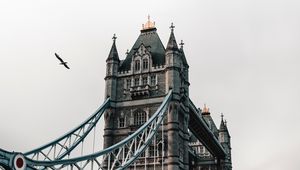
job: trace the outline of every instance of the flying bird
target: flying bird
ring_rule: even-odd
[[[56,52],[55,55],[56,56],[58,60],[60,60],[61,63],[60,64],[65,66],[67,69],[70,69],[67,64],[67,62],[63,61],[63,58],[62,60]]]

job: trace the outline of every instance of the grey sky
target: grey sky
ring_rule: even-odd
[[[263,169],[268,170],[298,170],[300,166],[299,158],[300,144],[300,116],[299,112],[300,88],[300,2],[289,0],[234,0],[162,1],[155,0],[151,1],[70,1],[63,0],[39,1],[5,1],[0,2],[0,118],[0,147],[8,150],[27,151],[47,142],[63,134],[84,120],[103,102],[104,90],[105,61],[111,46],[113,33],[117,34],[117,48],[122,60],[127,49],[132,47],[148,14],[156,23],[159,35],[163,43],[167,44],[170,23],[174,22],[177,42],[183,39],[185,43],[184,49],[190,66],[190,98],[201,108],[205,102],[210,108],[218,127],[220,120],[220,113],[224,112],[232,138],[233,165],[234,169],[245,170]],[[67,70],[59,65],[54,55],[55,51],[68,62],[71,69]]]

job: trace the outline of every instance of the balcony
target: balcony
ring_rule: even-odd
[[[130,88],[130,92],[132,97],[143,96],[149,96],[150,94],[150,86],[147,84],[145,85],[134,86]]]

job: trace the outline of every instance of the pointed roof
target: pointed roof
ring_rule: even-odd
[[[176,39],[174,33],[174,29],[175,27],[172,22],[170,28],[171,29],[171,33],[169,39],[166,49],[166,50],[170,50],[177,51],[179,50],[177,44]]]
[[[136,41],[123,62],[119,69],[123,71],[128,70],[132,69],[131,68],[130,63],[131,65],[132,58],[137,50],[140,46],[142,44],[146,47],[151,47],[149,48],[152,59],[153,65],[164,65],[165,63],[165,49],[156,31],[157,29],[154,27],[150,27],[152,28],[147,27],[146,29],[142,29],[140,34]]]
[[[223,118],[224,116],[225,115],[221,114],[221,121],[219,131],[222,132],[226,132],[230,138],[230,136],[229,131],[228,131],[226,119],[224,122]]]
[[[183,40],[182,39],[179,45],[180,45],[180,51],[182,55],[182,58],[183,64],[189,67],[188,63],[187,62],[183,48],[184,42],[183,44]]]
[[[223,118],[222,118],[219,130],[223,132],[224,132],[228,129],[227,128],[223,120]]]
[[[214,122],[214,121],[211,116],[210,113],[209,109],[206,105],[205,103],[203,109],[201,112],[201,113],[203,117],[203,118],[207,124],[210,129],[211,129],[213,133],[217,138],[218,134],[218,130],[217,127]]]
[[[113,43],[109,54],[107,59],[106,60],[106,61],[111,60],[115,60],[120,61],[119,58],[116,46],[116,42],[115,44],[117,38],[115,34],[114,34],[113,38],[111,39],[113,39]]]

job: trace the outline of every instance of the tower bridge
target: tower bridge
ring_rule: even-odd
[[[232,170],[230,135],[223,117],[219,128],[217,128],[210,114],[209,109],[205,106],[202,110],[197,108],[189,97],[189,66],[183,48],[183,41],[178,46],[174,33],[175,25],[171,25],[171,34],[165,48],[159,37],[154,23],[149,19],[143,27],[139,36],[131,49],[127,52],[124,60],[120,60],[116,45],[116,36],[113,37],[113,44],[106,60],[105,93],[106,100],[88,119],[75,128],[59,138],[31,151],[25,152],[11,152],[0,149],[0,167],[7,169],[113,169],[137,169],[200,170]],[[103,149],[94,151],[96,127],[101,117],[105,121],[103,140]],[[82,154],[85,147],[84,143],[94,134],[93,153]]]

